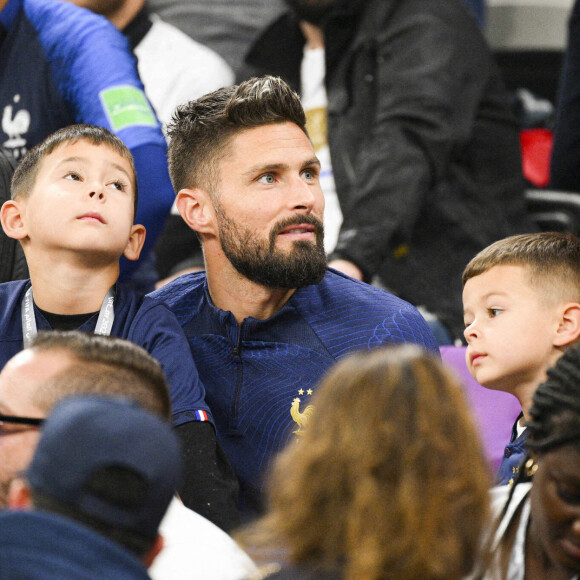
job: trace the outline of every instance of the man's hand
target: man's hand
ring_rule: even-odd
[[[340,259],[336,259],[329,262],[328,266],[337,270],[349,276],[358,280],[363,280],[363,275],[361,270],[353,263],[349,261]]]

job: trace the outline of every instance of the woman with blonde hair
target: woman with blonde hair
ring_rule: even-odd
[[[278,456],[268,482],[269,511],[262,519],[239,535],[238,540],[250,550],[275,550],[282,569],[267,577],[272,579],[419,580],[455,580],[469,573],[477,557],[481,534],[487,524],[490,476],[474,423],[458,382],[437,358],[413,346],[406,345],[356,354],[344,359],[330,371],[312,401],[314,411],[303,434]]]

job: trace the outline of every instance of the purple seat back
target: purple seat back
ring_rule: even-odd
[[[521,411],[521,407],[518,400],[512,395],[504,392],[484,388],[470,375],[465,359],[465,353],[466,347],[442,346],[440,350],[443,362],[454,370],[464,385],[465,392],[474,412],[476,421],[479,428],[486,455],[495,473],[500,465],[503,455],[505,446],[510,440],[513,423]]]

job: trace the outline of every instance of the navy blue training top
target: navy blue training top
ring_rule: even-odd
[[[333,270],[328,270],[322,282],[298,289],[280,311],[266,321],[247,317],[240,326],[233,314],[216,308],[209,297],[205,273],[185,275],[150,295],[163,302],[174,312],[188,339],[199,374],[206,390],[206,399],[214,416],[219,440],[240,480],[242,512],[249,515],[260,510],[263,475],[272,457],[299,433],[310,412],[309,400],[322,376],[335,361],[352,352],[395,343],[415,343],[439,355],[439,349],[427,324],[415,307],[385,291],[355,280]]]
[[[205,391],[200,380],[185,337],[174,315],[160,302],[148,297],[143,298],[133,290],[117,284],[114,308],[115,317],[110,335],[126,339],[139,345],[149,352],[162,366],[170,386],[173,425],[177,426],[190,421],[214,421],[205,400]],[[24,280],[0,284],[0,371],[11,357],[23,349],[23,338],[21,312],[21,302],[30,285],[29,280]],[[50,324],[35,305],[34,312],[38,331],[51,329]],[[89,332],[94,331],[98,316],[97,312],[77,329]]]

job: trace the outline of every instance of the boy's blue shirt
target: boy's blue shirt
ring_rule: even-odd
[[[160,302],[149,297],[144,297],[118,283],[116,290],[114,309],[115,317],[110,335],[126,339],[141,346],[161,363],[170,385],[173,425],[177,426],[190,421],[214,421],[205,400],[205,392],[193,361],[187,340],[175,316]],[[23,349],[23,341],[21,311],[22,298],[30,286],[30,280],[23,280],[0,284],[0,371],[9,359]],[[35,306],[35,317],[38,331],[51,329],[47,320]],[[99,314],[96,314],[77,329],[82,331],[93,332]]]

